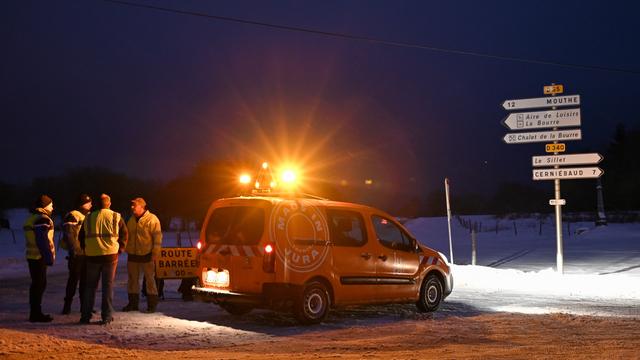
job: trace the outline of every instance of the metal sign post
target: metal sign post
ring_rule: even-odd
[[[561,201],[561,196],[560,179],[555,177],[554,182],[554,202],[556,223],[557,254],[557,272],[563,275],[563,250],[562,227],[562,206],[564,205]],[[555,97],[556,92],[551,92],[551,97]],[[556,131],[559,129],[555,126],[552,131]],[[556,164],[553,169],[557,169],[560,167]],[[556,144],[559,142],[555,139],[552,143]],[[553,155],[558,155],[560,152],[554,152]],[[556,110],[556,106],[552,106],[552,110]],[[551,87],[553,87],[557,84],[553,83],[552,82]],[[545,94],[547,90],[545,86]]]
[[[450,253],[450,258],[451,264],[454,264],[452,245],[451,223],[451,210],[450,206],[449,185],[449,179],[445,177],[445,184],[446,206],[447,210],[448,230],[449,243]]]

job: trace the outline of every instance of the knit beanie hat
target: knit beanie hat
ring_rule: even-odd
[[[88,203],[90,203],[92,200],[90,196],[84,193],[80,195],[79,196],[77,200],[77,206],[80,207],[85,204]]]
[[[38,197],[35,203],[35,207],[38,208],[44,208],[51,204],[53,200],[47,195],[43,194],[39,196]]]

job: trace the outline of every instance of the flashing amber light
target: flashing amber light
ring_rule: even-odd
[[[255,183],[256,184],[254,184],[256,189],[260,189],[260,184],[257,180]]]
[[[251,180],[251,179],[250,175],[246,174],[242,174],[239,178],[239,182],[242,184],[249,184]]]
[[[271,244],[267,244],[264,249],[265,251],[265,253],[270,254],[272,253],[274,249],[272,245]]]
[[[263,162],[262,165],[262,169],[265,169],[265,171],[268,167],[269,166],[267,162]]]
[[[282,174],[282,178],[283,182],[288,183],[290,184],[295,182],[296,178],[296,175],[294,171],[292,170],[284,170]]]
[[[202,243],[199,241],[198,241],[196,246],[198,250],[201,250],[202,247]]]
[[[366,179],[364,183],[366,184],[364,185],[371,185],[373,184],[373,180],[371,179]]]

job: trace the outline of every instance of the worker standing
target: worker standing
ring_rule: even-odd
[[[146,202],[143,198],[139,197],[131,200],[132,215],[127,223],[129,238],[126,248],[128,256],[127,260],[128,282],[127,286],[129,302],[123,309],[123,311],[139,311],[140,274],[144,276],[146,288],[147,300],[147,312],[152,313],[156,311],[158,300],[158,290],[156,285],[155,272],[155,260],[159,257],[162,244],[162,235],[160,222],[156,215],[148,211]]]
[[[81,307],[81,324],[90,324],[98,282],[102,281],[101,324],[105,325],[113,322],[113,286],[119,254],[123,251],[126,246],[128,236],[126,226],[120,214],[110,210],[111,200],[107,194],[101,194],[100,199],[101,208],[90,213],[85,219],[80,236],[80,243],[86,254],[86,265],[87,269],[85,293]]]
[[[47,283],[47,266],[52,266],[55,260],[54,231],[54,224],[51,218],[53,210],[53,200],[47,195],[40,195],[37,199],[31,215],[26,221],[23,227],[26,241],[26,254],[31,280],[29,292],[30,313],[29,322],[51,322],[54,318],[48,314],[43,314],[41,309],[42,299]]]
[[[79,284],[78,293],[81,305],[83,300],[86,280],[86,260],[84,252],[80,245],[79,236],[85,217],[92,208],[92,199],[86,194],[81,194],[76,204],[76,208],[65,215],[63,222],[63,230],[62,247],[68,251],[68,269],[69,273],[67,283],[62,314],[65,315],[70,313],[72,301]]]

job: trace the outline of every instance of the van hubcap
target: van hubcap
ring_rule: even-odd
[[[429,303],[435,303],[438,297],[438,290],[436,286],[432,285],[428,287],[427,292],[427,299]]]
[[[321,295],[317,293],[313,293],[308,296],[307,301],[307,309],[309,313],[315,316],[321,314],[324,306],[324,302]]]

